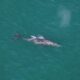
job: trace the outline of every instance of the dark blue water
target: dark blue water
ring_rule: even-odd
[[[1,0],[0,3],[0,68],[0,76],[1,74],[0,80],[80,80],[80,17],[80,9],[79,11],[80,5],[80,1],[72,0],[59,0],[61,1],[55,0],[18,0],[20,1],[12,0]],[[28,37],[31,35],[36,35],[40,34],[53,41],[60,43],[61,46],[63,46],[59,48],[42,46],[33,44],[34,43],[29,43],[25,41],[18,39],[20,40],[14,40],[13,37],[16,33],[19,33]]]

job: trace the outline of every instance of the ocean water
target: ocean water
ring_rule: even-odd
[[[72,0],[1,0],[0,3],[0,80],[80,80],[80,17],[80,1]],[[32,44],[34,43],[29,43],[20,39],[16,40],[14,40],[14,35],[17,33],[21,34],[24,36],[28,37],[31,35],[42,35],[51,40],[60,44],[62,46],[58,48],[54,47],[43,46]]]

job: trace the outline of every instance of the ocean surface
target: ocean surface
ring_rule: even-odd
[[[0,80],[80,80],[80,1],[78,0],[0,0]],[[24,36],[28,37],[31,35],[42,35],[48,39],[55,42],[60,44],[62,46],[60,48],[47,46],[36,45],[32,43],[27,42],[20,39],[16,40],[14,40],[14,36],[17,32],[18,33]]]

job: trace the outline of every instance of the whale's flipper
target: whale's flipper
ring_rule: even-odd
[[[46,39],[41,35],[40,35],[36,37],[39,39]]]
[[[33,35],[31,35],[32,40],[33,39],[36,39],[37,37]]]

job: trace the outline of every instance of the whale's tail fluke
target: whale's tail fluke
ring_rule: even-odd
[[[18,33],[17,32],[14,36],[14,39],[17,40],[18,39],[22,39],[23,37],[24,36]]]

